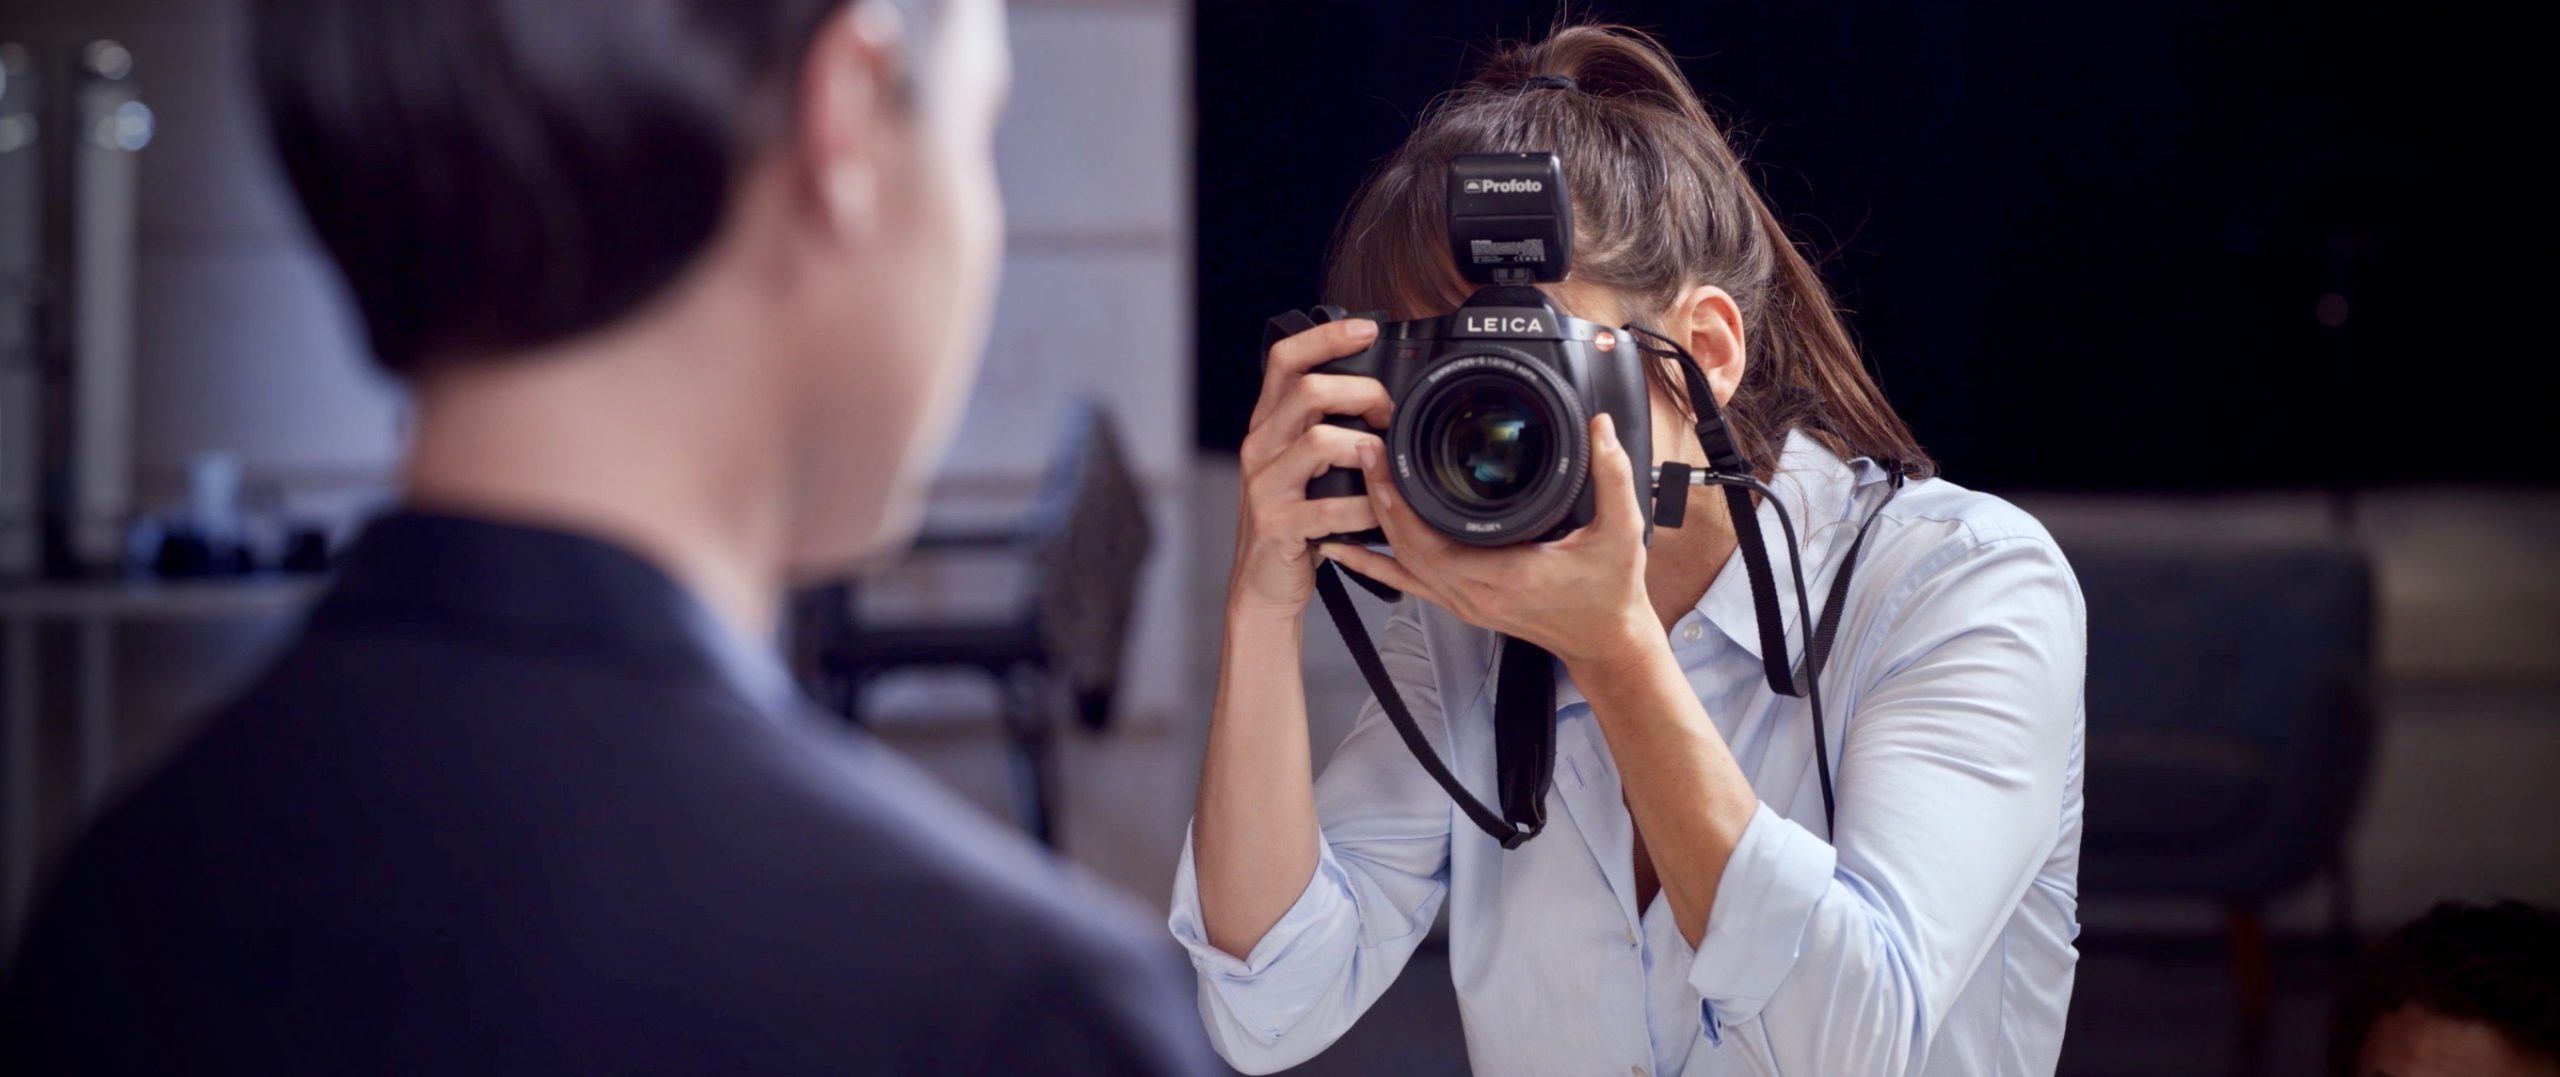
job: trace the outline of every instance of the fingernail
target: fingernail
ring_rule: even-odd
[[[1357,319],[1350,322],[1347,328],[1348,334],[1355,340],[1360,340],[1364,341],[1375,337],[1379,331],[1376,322],[1366,319]]]
[[[1376,448],[1371,442],[1363,441],[1358,444],[1356,451],[1359,462],[1363,471],[1375,471],[1377,464],[1377,455]]]
[[[1615,429],[1613,416],[1606,412],[1602,412],[1598,417],[1601,430],[1609,444],[1614,445],[1618,444],[1617,433]]]
[[[1318,554],[1328,560],[1339,560],[1339,553],[1344,547],[1339,543],[1319,543],[1317,550]]]

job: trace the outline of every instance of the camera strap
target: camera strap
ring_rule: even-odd
[[[1411,754],[1468,818],[1508,850],[1541,833],[1546,823],[1545,796],[1552,782],[1556,751],[1556,724],[1554,718],[1554,660],[1546,650],[1509,636],[1501,637],[1495,700],[1497,795],[1501,810],[1490,807],[1468,790],[1428,741],[1389,674],[1342,581],[1346,577],[1383,601],[1394,602],[1404,597],[1398,590],[1329,561],[1317,562],[1316,587],[1330,618],[1383,712]],[[1346,316],[1342,308],[1326,305],[1308,312],[1290,311],[1269,320],[1262,343],[1265,356],[1280,339]]]
[[[1544,799],[1552,784],[1557,746],[1554,658],[1544,649],[1507,635],[1500,638],[1494,707],[1498,811],[1474,796],[1426,738],[1389,674],[1342,581],[1345,576],[1384,601],[1401,600],[1398,590],[1329,561],[1318,561],[1315,585],[1329,616],[1388,721],[1415,759],[1470,820],[1507,850],[1541,833],[1546,823]],[[1801,682],[1790,664],[1774,572],[1751,492],[1772,496],[1739,451],[1700,366],[1677,342],[1633,324],[1623,328],[1662,346],[1639,346],[1647,353],[1676,358],[1696,419],[1696,432],[1710,463],[1698,473],[1677,462],[1661,465],[1653,518],[1662,526],[1679,527],[1692,481],[1723,486],[1753,601],[1764,674],[1773,692],[1808,699],[1827,828],[1836,831],[1836,806],[1819,680],[1831,651],[1860,549],[1885,504],[1881,501],[1862,522],[1832,583],[1820,621],[1811,623]],[[1273,319],[1266,330],[1265,351],[1278,339],[1341,316],[1338,308],[1318,308],[1315,318],[1294,311]],[[1788,536],[1798,608],[1809,617],[1801,550],[1782,505],[1778,517]],[[1886,502],[1904,485],[1904,470],[1888,463],[1892,476]]]
[[[1764,673],[1772,689],[1784,695],[1797,696],[1787,657],[1782,614],[1778,605],[1773,570],[1748,486],[1721,484],[1739,544],[1754,608]],[[1632,334],[1659,340],[1676,359],[1695,418],[1695,435],[1708,456],[1708,476],[1750,476],[1753,469],[1738,449],[1707,380],[1695,358],[1674,341],[1632,323],[1624,328]],[[1669,497],[1684,498],[1688,482],[1673,483]],[[1657,488],[1658,508],[1666,492]]]
[[[1320,561],[1315,584],[1326,609],[1379,706],[1412,755],[1469,819],[1508,850],[1538,835],[1545,826],[1545,795],[1552,782],[1556,749],[1553,657],[1541,648],[1509,636],[1500,639],[1495,702],[1495,738],[1499,813],[1476,797],[1451,770],[1424,735],[1389,674],[1341,579],[1346,576],[1391,602],[1401,597],[1396,590],[1328,561]]]
[[[1748,578],[1766,681],[1778,695],[1807,698],[1812,719],[1815,758],[1827,829],[1836,832],[1836,808],[1826,721],[1820,693],[1820,676],[1828,662],[1859,554],[1876,519],[1905,482],[1906,472],[1899,464],[1885,463],[1892,476],[1885,497],[1864,517],[1833,581],[1820,621],[1810,623],[1801,682],[1790,667],[1779,598],[1763,532],[1750,496],[1755,490],[1775,501],[1775,495],[1753,476],[1753,468],[1738,448],[1699,363],[1678,341],[1631,323],[1623,327],[1647,354],[1676,359],[1695,419],[1695,431],[1710,464],[1694,481],[1722,486]],[[1657,523],[1676,527],[1684,511],[1686,491],[1693,477],[1686,464],[1662,464],[1655,506]],[[1802,549],[1780,504],[1778,517],[1787,534],[1800,615],[1808,616]]]

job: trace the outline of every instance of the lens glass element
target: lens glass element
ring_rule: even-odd
[[[1551,424],[1527,386],[1510,377],[1477,377],[1450,388],[1440,397],[1422,437],[1430,469],[1439,486],[1456,504],[1472,510],[1500,510],[1512,507],[1533,489],[1539,476],[1554,465]]]

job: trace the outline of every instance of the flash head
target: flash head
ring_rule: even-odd
[[[1571,204],[1560,159],[1552,152],[1462,155],[1451,159],[1447,179],[1447,232],[1453,257],[1464,278],[1478,284],[1523,284],[1561,281],[1569,273],[1572,235]]]

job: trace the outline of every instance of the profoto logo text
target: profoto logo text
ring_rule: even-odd
[[[1505,180],[1472,178],[1465,181],[1461,190],[1467,194],[1533,194],[1543,192],[1543,182],[1536,179],[1511,179]]]

